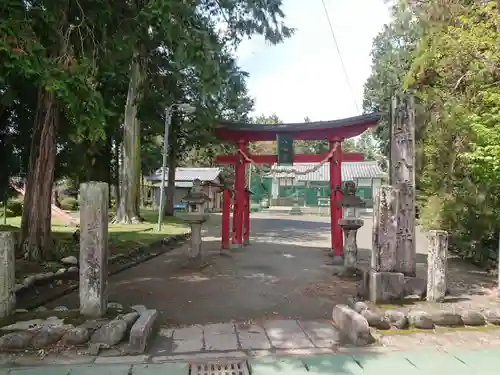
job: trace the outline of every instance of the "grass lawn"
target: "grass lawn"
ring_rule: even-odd
[[[164,219],[161,232],[156,232],[157,222],[157,211],[149,210],[142,210],[141,215],[145,220],[143,223],[131,225],[117,224],[109,224],[108,230],[109,234],[109,245],[111,257],[145,246],[158,241],[169,235],[181,234],[189,231],[188,226],[183,224],[181,220],[175,217],[168,217]],[[58,259],[71,255],[78,256],[79,246],[79,242],[74,240],[73,234],[77,228],[72,225],[67,225],[58,220],[52,219],[52,230],[56,248],[56,254]],[[34,264],[17,259],[16,264],[16,276],[19,277],[34,273],[54,271],[61,267],[60,263],[56,262],[49,262],[43,265]],[[3,216],[0,220],[0,231],[19,231],[21,221],[20,217],[7,218],[7,225],[4,225]]]

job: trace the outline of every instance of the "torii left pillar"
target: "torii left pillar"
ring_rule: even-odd
[[[341,168],[342,164],[342,151],[341,144],[342,140],[338,138],[329,139],[329,146],[330,150],[333,154],[329,161],[330,187],[330,210],[331,242],[333,261],[334,264],[343,264],[343,233],[338,221],[342,219],[342,208],[340,204],[342,198],[342,194],[341,190],[342,182]]]
[[[223,194],[222,220],[221,237],[221,249],[229,249],[230,245],[230,220],[231,198],[231,193],[229,189],[225,188],[224,187]]]
[[[243,244],[243,229],[244,217],[245,195],[245,172],[246,160],[242,157],[246,153],[247,141],[241,140],[237,142],[238,155],[237,153],[237,161],[235,165],[235,198],[233,212],[233,229],[232,248],[240,248]]]

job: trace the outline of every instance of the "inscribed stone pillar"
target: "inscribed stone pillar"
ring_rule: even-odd
[[[107,307],[108,279],[108,209],[109,189],[108,184],[100,182],[89,182],[80,185],[80,229],[81,233],[80,238],[80,311],[82,315],[96,317],[104,315]]]
[[[447,263],[448,241],[448,234],[446,231],[436,230],[429,231],[428,265],[427,296],[427,300],[438,302],[444,299],[447,287]]]
[[[391,186],[385,185],[381,185],[374,194],[373,220],[372,239],[372,246],[371,267],[373,271],[380,272],[396,272],[397,254],[397,217],[399,209],[399,190]]]
[[[0,232],[0,309],[0,319],[12,314],[15,310],[16,299],[15,290],[15,246],[14,233],[10,232]]]
[[[391,185],[399,189],[400,193],[398,218],[397,253],[396,271],[404,273],[405,275],[415,277],[416,271],[415,215],[415,114],[414,97],[406,97],[402,99],[397,98],[393,98],[392,113],[391,156]]]

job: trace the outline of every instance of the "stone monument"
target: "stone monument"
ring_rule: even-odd
[[[448,242],[448,234],[446,231],[438,230],[429,230],[429,237],[428,260],[428,268],[427,291],[426,299],[429,301],[442,302],[445,298],[447,287],[447,264]]]
[[[189,224],[191,228],[190,259],[194,265],[196,265],[200,267],[204,265],[204,256],[202,246],[202,234],[201,236],[202,224],[209,218],[209,214],[206,211],[206,204],[210,199],[208,195],[204,193],[199,179],[194,179],[191,191],[181,200],[186,203],[186,212],[179,214],[179,217],[184,221]]]
[[[391,186],[382,185],[374,194],[373,222],[372,237],[372,248],[370,270],[365,275],[365,288],[371,302],[375,303],[390,302],[402,298],[404,295],[405,278],[403,273],[397,271],[397,238],[399,203],[400,194],[398,189]]]
[[[14,233],[10,232],[0,232],[0,260],[1,264],[0,269],[0,318],[3,318],[12,314],[15,310],[16,301],[15,288],[15,242]]]
[[[414,98],[410,96],[401,97],[394,97],[392,105],[392,123],[391,146],[391,157],[390,161],[391,173],[391,185],[399,190],[399,207],[397,215],[397,243],[396,272],[402,272],[405,276],[416,277],[416,271],[415,215],[415,110]]]
[[[99,317],[104,315],[107,309],[108,289],[108,212],[109,188],[107,183],[99,182],[88,182],[80,185],[80,258],[79,262],[80,268],[80,285],[79,289],[80,301],[80,311],[82,315],[94,317]]]
[[[344,209],[346,217],[339,219],[339,224],[343,231],[344,237],[344,246],[343,250],[344,264],[343,276],[353,276],[358,272],[357,263],[358,256],[357,235],[358,230],[363,226],[364,222],[363,220],[356,216],[356,209],[361,208],[365,206],[365,202],[355,195],[357,190],[356,184],[352,181],[347,181],[344,187],[341,200],[339,204]]]
[[[397,266],[397,236],[399,204],[399,189],[387,185],[383,185],[374,193],[373,206],[372,250],[371,259],[371,269],[376,272],[396,272]]]

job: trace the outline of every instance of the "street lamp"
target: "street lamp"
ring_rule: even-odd
[[[188,114],[192,113],[197,109],[190,104],[184,103],[179,104],[174,104],[170,106],[165,109],[165,123],[164,136],[163,153],[162,172],[162,176],[160,188],[160,192],[159,211],[158,216],[157,231],[160,233],[163,214],[164,196],[165,173],[167,162],[168,141],[169,133],[169,129],[171,124],[172,114],[175,110]]]

